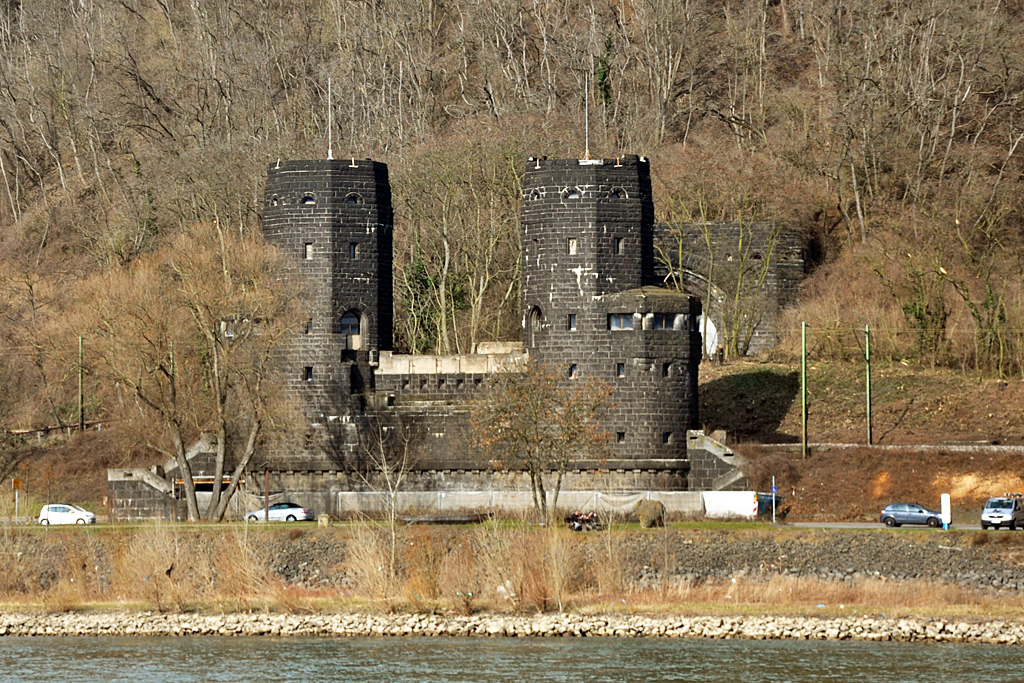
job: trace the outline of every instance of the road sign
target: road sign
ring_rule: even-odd
[[[772,488],[772,492],[773,494],[777,493],[777,487],[773,485]]]
[[[21,488],[21,480],[19,479],[14,479],[12,480],[13,484],[13,490],[17,490]]]

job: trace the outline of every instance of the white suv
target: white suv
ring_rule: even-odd
[[[39,516],[38,523],[43,525],[56,524],[92,524],[96,522],[96,516],[92,513],[77,506],[69,504],[47,504],[41,510]]]
[[[992,527],[997,528],[1005,526],[1014,531],[1019,525],[1024,526],[1024,496],[1020,493],[1007,493],[1002,496],[990,498],[983,509],[981,517],[981,526],[982,530]]]

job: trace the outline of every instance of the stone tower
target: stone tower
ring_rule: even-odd
[[[700,361],[699,302],[682,293],[663,289],[654,274],[654,212],[648,159],[630,155],[609,160],[531,159],[526,168],[521,219],[524,346],[532,358],[565,364],[567,376],[595,376],[609,381],[614,389],[614,407],[606,423],[613,437],[613,460],[603,465],[609,469],[649,470],[663,488],[685,488],[686,429],[697,427],[697,369]]]
[[[293,257],[308,288],[307,305],[310,315],[289,343],[281,361],[289,391],[295,392],[313,424],[331,422],[352,414],[365,391],[373,390],[373,370],[381,350],[391,350],[393,335],[392,244],[393,213],[387,165],[369,160],[330,160],[284,161],[269,166],[265,192],[263,231],[265,239]]]

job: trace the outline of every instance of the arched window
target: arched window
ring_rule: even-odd
[[[566,189],[562,194],[562,199],[580,199],[582,196],[582,191],[577,187],[575,188]]]
[[[344,200],[346,204],[363,204],[363,197],[358,193],[353,192],[346,195],[345,200]]]
[[[358,314],[352,311],[348,311],[342,316],[341,323],[341,334],[350,335],[360,335],[360,320]]]
[[[315,196],[311,193],[307,192],[301,197],[300,202],[301,205],[315,205],[316,201]]]
[[[543,322],[543,315],[539,307],[535,307],[530,311],[527,329],[528,337],[528,346],[535,349],[537,345],[537,337]]]

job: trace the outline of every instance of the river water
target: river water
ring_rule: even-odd
[[[392,638],[150,637],[0,637],[0,681],[76,683],[145,683],[281,681],[289,683],[347,681],[393,683],[428,681],[497,683],[502,681],[541,682],[714,681],[793,683],[831,681],[854,683],[1018,680],[1024,660],[1024,649],[1014,646],[879,642],[636,639]]]

